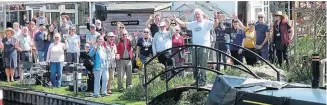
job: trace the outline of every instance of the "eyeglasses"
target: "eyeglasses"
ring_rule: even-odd
[[[258,18],[264,18],[260,16],[259,16]]]

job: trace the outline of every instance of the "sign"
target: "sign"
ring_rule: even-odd
[[[139,25],[139,20],[129,20],[127,21],[119,21],[120,22],[124,24],[125,25]],[[111,22],[111,26],[116,26],[116,24],[118,21],[112,21]]]

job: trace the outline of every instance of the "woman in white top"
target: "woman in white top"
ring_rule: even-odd
[[[61,85],[61,79],[63,67],[63,63],[65,58],[64,57],[64,51],[66,48],[65,44],[60,42],[61,38],[59,33],[56,33],[54,36],[54,42],[50,44],[49,49],[47,53],[47,59],[46,61],[50,63],[51,77],[51,82],[53,87],[60,87]],[[56,74],[57,76],[57,81],[56,78]]]
[[[75,26],[70,26],[69,31],[69,36],[67,37],[67,41],[65,38],[65,43],[67,47],[67,53],[66,57],[68,58],[66,58],[67,62],[74,63],[78,63],[79,55],[78,57],[80,50],[80,38],[77,34],[76,36],[76,30]]]
[[[108,94],[112,94],[111,89],[112,82],[114,78],[114,73],[113,73],[116,67],[116,58],[117,48],[115,44],[115,37],[116,37],[113,32],[109,32],[107,36],[106,37],[107,41],[106,43],[105,41],[107,50],[108,58],[107,56],[108,60],[108,63],[107,61],[108,66],[109,78],[107,88],[107,92]]]

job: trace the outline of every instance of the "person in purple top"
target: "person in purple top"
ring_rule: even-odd
[[[258,54],[266,60],[268,60],[268,53],[269,55],[268,45],[269,31],[270,33],[269,26],[266,22],[265,24],[264,17],[265,17],[263,13],[259,13],[258,16],[258,22],[256,22],[255,26],[256,38],[255,42],[256,44],[255,48],[258,50]]]
[[[244,30],[240,27],[239,28],[238,20],[233,20],[232,23],[232,27],[230,33],[231,31],[230,38],[230,43],[238,45],[243,47],[244,46],[243,41],[246,37]],[[242,55],[243,49],[237,48],[239,47],[230,46],[230,50],[231,56],[232,56],[238,60],[242,62],[243,61],[243,57]],[[241,64],[235,61],[237,60],[233,60],[234,65],[239,65]]]

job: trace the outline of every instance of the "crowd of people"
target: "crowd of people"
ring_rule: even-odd
[[[111,32],[102,27],[102,22],[99,20],[95,20],[94,24],[86,24],[89,31],[86,35],[86,43],[84,48],[87,55],[83,61],[86,68],[90,70],[94,77],[94,88],[93,93],[94,97],[107,96],[113,92],[111,90],[115,72],[117,75],[119,91],[123,91],[123,80],[126,76],[126,88],[132,87],[132,77],[133,61],[138,60],[144,65],[147,58],[151,58],[167,49],[178,46],[182,46],[186,44],[184,38],[191,36],[192,45],[199,45],[209,47],[213,47],[211,43],[215,41],[214,48],[218,49],[229,54],[233,57],[242,62],[244,57],[247,64],[252,65],[256,64],[259,60],[255,55],[248,51],[222,43],[217,43],[220,41],[235,44],[241,46],[259,54],[263,58],[267,60],[273,55],[269,55],[269,42],[273,43],[276,50],[276,55],[281,66],[285,60],[288,65],[288,57],[287,52],[289,43],[291,43],[293,38],[293,32],[291,27],[288,23],[287,17],[280,12],[274,13],[275,21],[270,25],[264,21],[265,15],[259,12],[257,21],[252,21],[246,26],[233,14],[231,21],[227,21],[222,12],[215,12],[213,21],[209,20],[202,10],[195,8],[194,13],[195,20],[190,22],[181,20],[173,15],[163,19],[158,15],[151,15],[146,23],[145,30],[144,28],[140,37],[138,32],[132,33],[128,32],[124,24],[117,22],[117,29]],[[64,62],[69,62],[78,63],[81,50],[80,46],[82,45],[80,35],[77,35],[76,28],[72,23],[68,15],[62,14],[61,19],[63,24],[59,25],[55,19],[53,24],[48,24],[41,11],[40,16],[29,22],[25,26],[21,26],[16,21],[12,27],[5,30],[5,37],[1,38],[1,42],[0,46],[3,50],[5,70],[7,77],[7,81],[14,81],[14,73],[17,69],[20,75],[22,71],[22,62],[26,61],[33,62],[46,62],[50,65],[51,77],[50,75],[52,87],[61,87],[61,78],[63,70]],[[182,66],[185,61],[185,55],[186,51],[182,51],[170,59],[171,54],[176,52],[181,49],[173,49],[172,51],[166,52],[158,56],[158,61],[168,67]],[[210,51],[204,48],[198,48],[195,55],[194,48],[191,49],[192,59],[194,63],[196,58],[201,67],[206,67]],[[205,70],[200,70],[199,75],[199,80],[200,86],[206,85],[206,74]],[[215,54],[217,59],[227,63],[227,57],[219,52]],[[193,35],[186,35],[189,33],[181,32],[186,29],[191,31]],[[239,61],[233,60],[234,65],[239,65]],[[194,78],[196,78],[196,69],[194,69]],[[177,76],[184,76],[183,72]],[[142,69],[141,65],[138,69]],[[191,63],[195,66],[197,64]]]

